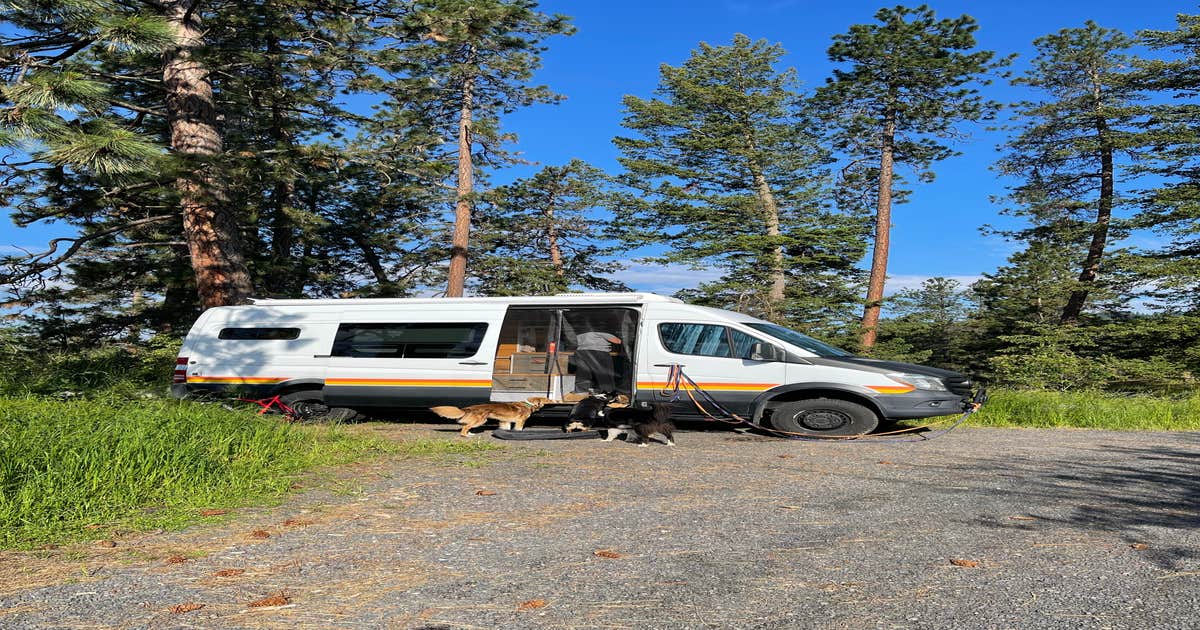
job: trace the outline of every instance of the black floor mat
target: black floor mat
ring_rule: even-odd
[[[564,432],[560,430],[524,430],[520,431],[497,429],[492,432],[493,437],[504,440],[539,440],[562,439],[592,439],[601,437],[600,431]]]

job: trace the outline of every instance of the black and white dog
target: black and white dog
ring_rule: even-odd
[[[604,428],[607,424],[607,417],[610,411],[609,406],[612,399],[604,394],[593,394],[580,400],[574,405],[562,427],[563,432],[589,431],[595,428]]]
[[[653,403],[650,408],[610,407],[610,399],[602,395],[594,395],[579,401],[573,408],[563,426],[564,432],[596,430],[605,432],[605,441],[609,442],[624,434],[634,433],[639,446],[647,447],[653,434],[661,435],[668,446],[674,446],[673,435],[674,426],[671,421],[672,409],[669,403]]]

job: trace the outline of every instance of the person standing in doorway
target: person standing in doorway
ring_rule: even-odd
[[[622,344],[621,339],[610,333],[599,331],[590,331],[578,335],[575,356],[577,368],[575,391],[579,393],[612,393],[616,391],[615,370],[612,354],[613,346]]]

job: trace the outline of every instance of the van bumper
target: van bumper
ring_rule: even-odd
[[[883,413],[884,418],[891,420],[903,420],[960,414],[971,404],[971,397],[943,391],[917,390],[903,394],[887,394],[875,396],[874,400]]]

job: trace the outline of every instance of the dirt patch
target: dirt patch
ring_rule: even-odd
[[[744,627],[978,627],[982,618],[995,627],[1066,627],[1088,615],[1090,625],[1118,627],[1182,627],[1200,613],[1200,581],[1196,577],[1200,486],[1190,469],[1200,457],[1200,435],[966,430],[934,442],[900,446],[797,443],[779,440],[729,440],[728,433],[681,431],[676,448],[582,441],[510,444],[507,451],[470,461],[383,459],[303,482],[307,489],[276,508],[237,510],[223,522],[202,524],[185,532],[116,537],[117,548],[101,550],[85,545],[31,554],[0,554],[0,562],[15,568],[0,574],[0,625],[7,627],[196,625],[227,628],[395,627],[399,628]],[[428,437],[438,429],[368,425],[359,429],[385,435]],[[204,607],[172,614],[169,607],[190,602]],[[249,607],[282,593],[288,601]],[[256,529],[271,536],[253,540]]]

